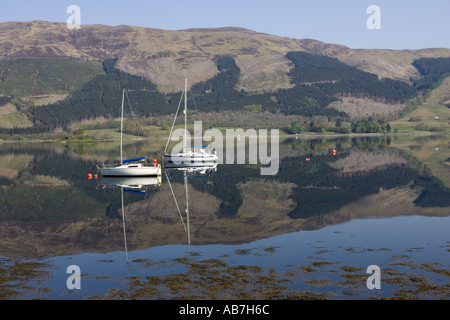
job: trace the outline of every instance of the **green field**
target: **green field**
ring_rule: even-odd
[[[399,133],[426,132],[435,132],[450,133],[450,108],[447,106],[450,99],[450,77],[446,77],[438,87],[432,91],[429,96],[421,106],[403,118],[392,122],[391,123],[392,128],[397,129]]]
[[[418,159],[431,170],[432,174],[440,180],[448,188],[450,188],[450,148],[448,136],[425,136],[422,138],[417,138],[417,136],[412,136],[410,137],[403,137],[400,139],[392,139],[390,146],[401,149]]]
[[[6,128],[10,129],[15,128],[23,128],[32,127],[33,123],[29,120],[25,114],[18,111],[15,112],[6,114],[0,114],[0,128]]]

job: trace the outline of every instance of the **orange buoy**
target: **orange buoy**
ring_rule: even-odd
[[[92,174],[89,173],[87,176],[87,177],[90,181],[92,178]]]

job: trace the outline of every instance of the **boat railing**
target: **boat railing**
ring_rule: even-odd
[[[137,159],[124,160],[126,161],[111,163],[102,163],[99,165],[97,165],[97,168],[107,169],[109,168],[113,168],[126,165],[131,165],[135,164],[144,165],[144,162],[147,166],[147,162],[142,160],[146,158],[135,158]],[[157,166],[157,162],[154,160],[152,164],[156,167]]]
[[[115,162],[117,163],[102,163],[96,167],[100,168],[104,168],[106,169],[108,168],[112,168],[122,165],[120,162]]]

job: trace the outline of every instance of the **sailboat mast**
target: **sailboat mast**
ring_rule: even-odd
[[[184,141],[184,153],[186,153],[187,137],[187,78],[185,78],[185,97],[184,104],[185,124]]]
[[[125,220],[124,202],[124,191],[122,186],[121,190],[121,194],[122,210],[122,216],[124,239],[125,251],[127,259],[127,263],[129,262],[128,258],[127,241],[126,237]]]
[[[120,162],[122,165],[123,159],[122,145],[123,133],[123,119],[124,103],[124,99],[125,89],[123,89],[122,101],[121,110],[121,127],[120,134]]]
[[[188,189],[188,184],[186,171],[184,171],[184,178],[186,197],[186,210],[187,222],[187,226],[188,244],[190,245],[191,240],[190,239],[190,230],[189,213],[189,206]]]

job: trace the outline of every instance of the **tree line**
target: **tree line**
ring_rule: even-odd
[[[436,84],[444,77],[450,75],[450,58],[421,58],[414,61],[412,65],[418,70],[422,77],[419,79],[410,79],[413,83],[416,88],[421,91],[426,91],[434,89]]]

